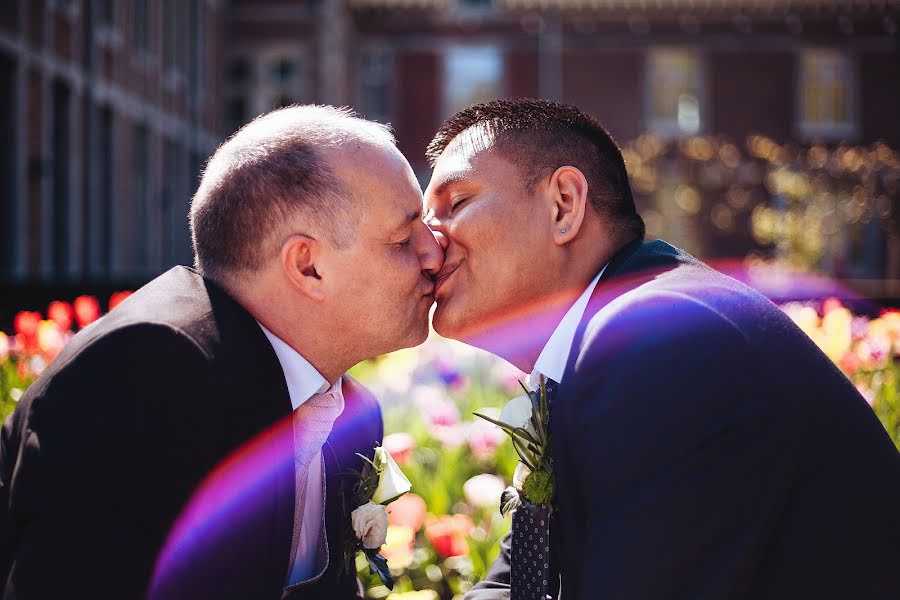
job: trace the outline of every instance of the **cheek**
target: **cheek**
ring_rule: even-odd
[[[373,283],[380,291],[384,301],[388,303],[396,303],[418,285],[421,274],[421,268],[414,252],[410,248],[402,251],[395,249],[389,249],[389,251],[372,264],[372,271]]]

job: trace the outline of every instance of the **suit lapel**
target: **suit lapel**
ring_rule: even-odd
[[[212,307],[212,313],[218,328],[220,351],[219,356],[223,363],[223,372],[242,373],[241,378],[249,383],[244,392],[247,409],[230,419],[242,428],[247,439],[259,439],[261,435],[278,437],[278,453],[282,453],[273,482],[273,492],[269,498],[270,507],[269,518],[259,524],[268,526],[265,563],[268,581],[282,585],[290,567],[290,552],[295,506],[295,489],[293,465],[294,452],[291,417],[292,408],[284,374],[274,350],[256,320],[215,283],[205,280]]]

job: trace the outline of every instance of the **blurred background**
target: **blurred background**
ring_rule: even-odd
[[[9,327],[12,311],[85,291],[99,294],[138,286],[173,265],[192,263],[186,214],[204,162],[222,140],[254,116],[284,104],[317,102],[351,106],[369,118],[390,123],[424,186],[429,176],[423,150],[441,120],[471,103],[501,97],[541,97],[575,104],[604,122],[623,147],[650,237],[662,237],[705,259],[776,258],[844,280],[864,295],[890,302],[900,295],[900,159],[900,2],[896,0],[156,0],[5,0],[0,13],[0,261],[0,327]]]
[[[502,97],[538,97],[572,103],[602,120],[621,145],[650,238],[661,237],[731,272],[773,269],[787,299],[808,300],[783,307],[852,380],[900,445],[898,370],[900,312],[881,310],[900,303],[900,0],[3,0],[0,17],[0,417],[10,411],[21,394],[77,329],[96,319],[125,295],[173,265],[193,263],[186,212],[206,159],[225,138],[256,115],[283,105],[314,102],[351,106],[368,118],[389,123],[424,187],[430,174],[424,159],[425,146],[443,119],[472,103]],[[499,517],[495,500],[512,473],[516,457],[497,429],[473,421],[472,410],[499,406],[517,392],[519,372],[483,353],[433,338],[422,347],[364,363],[355,370],[384,400],[389,449],[410,472],[415,491],[394,508],[386,553],[408,600],[455,597],[482,576],[508,523]],[[369,579],[369,596],[383,598],[389,591]]]

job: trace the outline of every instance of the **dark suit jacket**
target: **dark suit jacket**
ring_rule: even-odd
[[[779,309],[754,291],[663,242],[629,244],[611,261],[589,304],[573,344],[563,381],[551,409],[558,512],[551,525],[562,597],[584,599],[700,598],[705,599],[900,598],[900,456],[871,410],[849,381]],[[472,600],[508,598],[508,539],[488,578],[465,597]]]
[[[177,267],[148,284],[110,314],[78,334],[29,389],[3,427],[0,448],[0,581],[5,599],[86,598],[137,598],[146,596],[159,556],[176,519],[203,480],[220,465],[205,502],[194,510],[194,521],[201,525],[176,535],[168,544],[169,560],[156,573],[153,598],[356,598],[359,590],[355,573],[341,573],[342,538],[347,522],[340,495],[341,471],[362,466],[355,452],[370,453],[382,436],[381,414],[375,400],[355,382],[345,382],[346,407],[324,449],[326,472],[326,525],[330,562],[322,578],[294,590],[283,591],[289,565],[294,507],[293,442],[290,426],[291,404],[282,370],[273,349],[254,319],[222,290],[190,269]]]

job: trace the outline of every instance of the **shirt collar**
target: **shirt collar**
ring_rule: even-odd
[[[295,410],[315,394],[330,391],[334,393],[343,408],[343,397],[341,391],[341,377],[333,385],[329,385],[327,381],[304,357],[260,323],[260,328],[269,340],[276,354],[284,374],[292,407]]]
[[[608,262],[592,280],[582,294],[569,309],[547,342],[536,360],[534,369],[528,379],[528,385],[530,389],[537,389],[537,383],[541,374],[557,383],[561,383],[573,341],[585,310],[592,294],[608,264]]]

